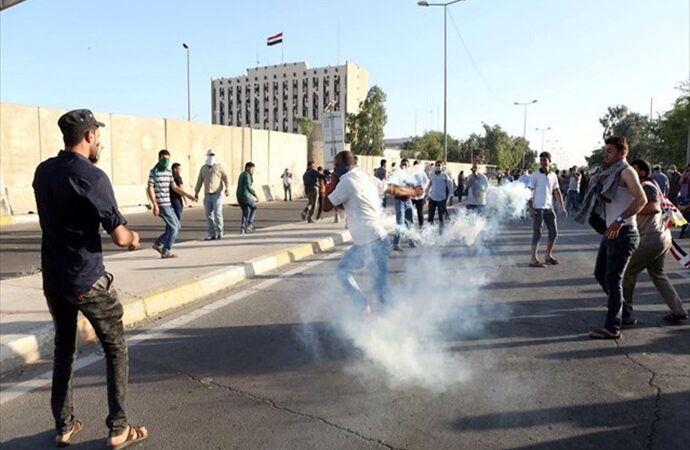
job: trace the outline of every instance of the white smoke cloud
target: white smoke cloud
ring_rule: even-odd
[[[506,313],[494,303],[479,302],[479,292],[496,273],[482,258],[490,254],[491,237],[508,221],[522,216],[530,193],[520,182],[489,188],[487,208],[482,216],[468,211],[462,206],[456,208],[441,235],[437,226],[427,226],[420,232],[416,230],[406,233],[420,244],[419,249],[392,254],[403,259],[403,274],[391,274],[391,283],[394,293],[393,304],[383,306],[372,300],[373,314],[367,315],[345,306],[338,311],[335,327],[338,333],[361,351],[364,361],[351,369],[365,376],[384,376],[391,386],[414,385],[436,392],[442,392],[452,385],[461,382],[471,375],[471,371],[458,354],[451,354],[447,347],[448,333],[454,338],[475,334],[482,329],[488,321]],[[323,314],[324,308],[332,308],[316,300],[302,314],[305,324]],[[313,334],[306,331],[301,335],[312,351],[320,347]],[[356,277],[366,296],[365,273],[357,273]],[[392,270],[398,266],[391,261]],[[350,300],[343,295],[343,302]]]

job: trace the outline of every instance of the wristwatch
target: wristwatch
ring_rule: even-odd
[[[624,219],[622,215],[620,215],[616,217],[615,221],[620,224],[622,224],[624,221]]]

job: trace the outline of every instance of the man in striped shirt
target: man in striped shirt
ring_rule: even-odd
[[[163,259],[178,257],[171,251],[181,226],[180,222],[175,213],[171,203],[170,194],[171,189],[180,195],[189,199],[195,202],[195,198],[178,187],[174,182],[173,174],[170,168],[170,152],[165,149],[159,150],[159,162],[150,170],[149,175],[147,189],[147,194],[152,206],[152,215],[161,217],[165,224],[165,231],[155,241],[153,245],[153,249],[159,252]]]

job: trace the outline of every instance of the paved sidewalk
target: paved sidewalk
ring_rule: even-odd
[[[326,251],[351,239],[343,223],[334,224],[330,216],[322,222],[311,224],[295,223],[262,229],[247,235],[228,235],[221,241],[190,241],[174,246],[179,258],[163,260],[151,247],[134,252],[123,251],[105,258],[106,269],[114,275],[114,282],[125,308],[124,325],[132,324],[230,287],[243,280],[268,272],[291,262],[298,261],[316,253]],[[38,360],[52,350],[53,327],[42,292],[41,273],[34,275],[0,281],[0,368],[4,372]],[[94,339],[93,330],[82,317],[79,324],[80,339],[87,340]]]

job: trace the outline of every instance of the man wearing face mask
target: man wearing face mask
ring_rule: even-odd
[[[355,165],[354,155],[347,150],[337,154],[334,161],[334,171],[332,177],[334,188],[324,200],[324,211],[328,212],[335,208],[344,209],[347,215],[347,227],[352,236],[353,244],[337,265],[336,276],[345,290],[366,313],[372,311],[367,298],[361,291],[351,273],[368,265],[368,271],[373,277],[373,285],[377,298],[382,304],[391,301],[391,294],[388,278],[388,261],[390,246],[385,229],[381,221],[380,209],[382,196],[387,193],[399,197],[420,195],[423,191],[421,187],[413,188],[389,184],[365,173]]]
[[[433,225],[436,210],[438,209],[439,221],[439,230],[442,234],[447,211],[446,206],[453,192],[453,183],[449,175],[443,169],[443,161],[436,161],[427,190],[429,201],[429,206],[428,217],[429,223]]]
[[[165,259],[178,257],[171,251],[176,239],[181,225],[172,205],[170,194],[171,190],[182,196],[194,201],[196,198],[188,194],[178,187],[174,180],[173,174],[171,170],[170,152],[166,149],[163,149],[158,152],[159,162],[150,170],[147,188],[147,194],[151,203],[153,215],[161,217],[165,224],[165,231],[155,240],[152,248],[161,254],[161,258]]]
[[[55,342],[51,395],[51,405],[56,431],[55,441],[58,447],[68,446],[85,425],[75,418],[72,391],[72,368],[76,353],[78,312],[82,313],[94,328],[102,345],[107,365],[107,392],[109,413],[106,420],[109,431],[108,445],[112,447],[147,439],[147,428],[130,425],[124,410],[128,372],[128,354],[122,321],[123,309],[113,284],[113,275],[106,271],[103,260],[100,226],[106,231],[117,246],[135,250],[140,246],[138,233],[128,230],[126,220],[119,212],[111,184],[106,174],[95,166],[100,154],[100,128],[106,126],[95,119],[91,111],[83,109],[70,111],[59,118],[58,123],[66,147],[58,155],[43,162],[36,169],[33,185],[42,234],[41,250],[43,289],[54,326]]]
[[[485,174],[478,171],[478,167],[476,163],[474,163],[471,168],[472,174],[468,177],[466,190],[467,200],[466,208],[470,210],[475,210],[478,212],[482,212],[486,205],[486,199],[489,182]]]
[[[204,190],[204,205],[208,226],[208,236],[203,240],[216,240],[222,238],[224,233],[224,226],[222,206],[223,202],[223,194],[228,197],[229,193],[229,184],[227,175],[224,166],[216,161],[215,153],[212,149],[208,149],[205,163],[200,169],[195,188],[195,197],[198,201],[198,194],[203,184]]]
[[[402,251],[400,244],[402,239],[403,227],[410,231],[414,223],[413,214],[413,207],[410,195],[400,195],[395,197],[395,205],[396,225],[393,243],[393,250],[398,251]],[[389,177],[388,183],[403,188],[409,188],[415,186],[415,179],[408,174],[409,162],[406,158],[400,161],[400,168]],[[413,248],[417,246],[416,242],[411,238],[409,238],[409,246]]]

